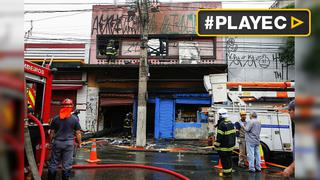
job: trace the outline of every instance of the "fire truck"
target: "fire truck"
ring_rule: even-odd
[[[215,134],[215,126],[218,120],[217,112],[219,108],[224,108],[228,110],[229,118],[233,123],[238,122],[240,119],[239,112],[243,110],[247,112],[256,112],[261,123],[262,127],[260,136],[262,148],[264,152],[265,160],[269,160],[273,153],[282,153],[291,156],[293,149],[293,139],[292,132],[293,126],[288,112],[278,110],[282,108],[271,106],[257,106],[259,105],[249,106],[250,99],[255,101],[261,98],[290,99],[295,97],[294,91],[284,91],[283,89],[294,89],[294,82],[227,82],[227,74],[212,74],[204,77],[204,84],[206,89],[212,96],[212,104],[208,111],[209,118],[208,119],[208,129],[211,134]],[[258,91],[253,90],[251,91],[242,90],[242,86],[254,87],[251,89],[257,89],[257,87],[267,87],[268,90]],[[236,87],[238,91],[231,91],[231,87]],[[273,89],[281,89],[281,91],[270,91]]]
[[[50,64],[43,64],[42,66],[28,61],[24,61],[25,81],[25,91],[27,106],[27,121],[25,121],[25,149],[28,162],[29,168],[32,172],[33,178],[37,179],[41,177],[43,168],[45,161],[45,159],[50,151],[46,148],[48,143],[48,130],[50,119],[51,100],[52,92],[53,71],[50,67]]]

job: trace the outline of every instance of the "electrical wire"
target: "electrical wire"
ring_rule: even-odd
[[[31,21],[36,22],[52,19],[66,17],[72,16],[84,13],[85,12],[77,12],[79,13],[75,13],[67,15],[63,15],[55,16],[46,18],[31,20],[27,20],[24,22],[31,22]]]
[[[36,10],[30,11],[32,10],[26,11],[25,10],[24,14],[31,14],[46,13],[59,13],[74,12],[81,12],[86,11],[84,12],[88,11],[92,11],[92,9],[75,9],[71,10],[50,10],[52,11],[44,10]]]

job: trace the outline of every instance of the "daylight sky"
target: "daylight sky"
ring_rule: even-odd
[[[67,0],[69,1],[61,0],[25,0],[24,3],[25,10],[24,31],[27,32],[31,27],[31,19],[33,22],[32,36],[31,34],[26,42],[64,42],[77,42],[89,42],[90,36],[92,12],[90,10],[94,4],[114,4],[116,0]],[[221,0],[223,8],[269,8],[273,4],[274,0],[234,0]],[[83,8],[84,12],[67,12],[45,13],[25,13],[29,11],[50,11],[73,10],[78,10]],[[160,2],[211,2],[213,0],[160,0]],[[126,0],[117,0],[117,4],[124,4]]]

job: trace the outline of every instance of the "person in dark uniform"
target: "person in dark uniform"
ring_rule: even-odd
[[[126,118],[125,118],[123,127],[124,129],[125,138],[130,139],[131,139],[131,134],[132,126],[133,116],[131,112],[130,112],[126,114]]]
[[[114,40],[110,40],[107,45],[106,50],[106,52],[107,60],[110,61],[114,62],[116,54],[117,54],[116,49],[114,44]]]
[[[78,146],[81,147],[81,131],[80,133],[81,128],[78,119],[75,115],[72,115],[73,106],[73,102],[69,98],[62,101],[60,112],[59,115],[55,116],[52,121],[50,127],[50,139],[52,151],[50,163],[48,167],[48,180],[54,180],[56,176],[56,172],[58,165],[62,164],[62,180],[68,180],[71,174],[72,163],[73,161],[74,142],[74,138],[75,134],[78,142]]]
[[[227,110],[222,108],[218,110],[219,120],[220,121],[217,130],[217,138],[214,144],[215,149],[218,151],[219,157],[221,161],[222,167],[222,173],[219,173],[219,177],[220,176],[226,177],[231,176],[232,170],[232,152],[235,145],[236,139],[236,128],[235,130],[233,123],[226,117],[228,117]]]

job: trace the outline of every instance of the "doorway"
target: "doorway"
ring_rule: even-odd
[[[110,135],[115,136],[121,136],[124,132],[123,124],[127,113],[132,112],[133,110],[133,106],[131,105],[119,105],[117,106],[107,106],[103,107],[104,125],[104,129],[109,129],[112,134]]]
[[[147,119],[146,130],[147,138],[154,138],[155,120],[155,103],[148,103],[147,106]]]

